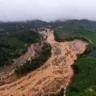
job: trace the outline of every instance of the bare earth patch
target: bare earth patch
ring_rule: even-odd
[[[24,96],[45,96],[46,94],[55,93],[59,91],[62,88],[66,89],[66,88],[69,84],[74,73],[71,67],[71,66],[74,62],[75,59],[76,61],[77,56],[75,55],[83,53],[86,48],[87,43],[83,41],[79,40],[75,40],[68,42],[62,42],[64,43],[56,42],[54,39],[53,30],[45,29],[48,31],[46,32],[44,31],[39,33],[44,34],[46,40],[52,47],[52,55],[46,63],[35,71],[31,72],[25,76],[24,76],[16,81],[13,82],[9,84],[7,84],[0,86],[0,96]]]

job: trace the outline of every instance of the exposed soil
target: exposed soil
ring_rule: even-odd
[[[65,42],[59,43],[61,42],[56,42],[54,39],[53,30],[47,29],[46,28],[47,32],[45,31],[39,32],[42,34],[44,34],[46,42],[50,43],[50,44],[52,47],[52,54],[48,61],[35,71],[31,72],[25,76],[9,84],[5,84],[1,86],[0,87],[0,96],[45,96],[46,94],[55,93],[56,93],[62,88],[66,89],[66,88],[69,84],[74,73],[74,72],[71,67],[71,66],[74,62],[75,59],[76,61],[77,56],[75,55],[83,53],[86,48],[87,43],[83,41],[79,40],[74,40],[69,42]],[[34,53],[33,51],[32,53],[28,53],[30,54]],[[19,62],[21,62],[20,60]]]
[[[19,78],[14,74],[14,69],[15,71],[16,67],[21,65],[25,63],[27,62],[25,61],[29,61],[33,59],[39,55],[40,55],[41,51],[42,53],[43,40],[41,43],[37,43],[30,45],[29,49],[28,47],[28,52],[27,52],[18,58],[14,60],[13,64],[5,66],[0,68],[0,86],[7,83],[14,81],[17,79]]]
[[[32,45],[28,48],[28,52],[15,60],[14,59],[14,63],[13,64],[8,66],[4,66],[3,68],[0,68],[0,81],[2,81],[7,78],[8,74],[11,72],[13,72],[11,71],[17,67],[15,66],[18,66],[22,64],[27,60],[31,58],[29,57],[33,57],[34,56],[33,45]],[[6,78],[5,79],[5,77],[6,77]]]

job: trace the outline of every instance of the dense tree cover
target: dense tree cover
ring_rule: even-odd
[[[54,33],[55,37],[55,40],[59,42],[70,41],[75,40],[73,39],[78,39],[83,40],[87,42],[88,42],[90,41],[86,38],[82,36],[65,36],[61,38],[60,37],[58,34],[59,33]]]
[[[83,28],[88,28],[96,30],[96,21],[92,21],[85,19],[78,20],[72,19],[74,20],[68,20],[66,21],[64,26],[66,27],[75,28],[75,29],[81,26],[85,27]]]
[[[79,38],[87,40],[90,42],[95,44],[96,42],[96,33],[93,29],[89,29],[81,27],[73,28],[67,27],[63,27],[65,28],[55,28],[54,30],[55,32],[54,33],[56,41],[60,41],[58,42],[62,41],[61,42],[67,39],[68,40],[74,39],[77,38],[75,39]]]
[[[90,21],[85,19],[81,20],[76,20],[72,19],[74,20],[66,20],[68,21],[59,20],[52,22],[47,22],[39,20],[27,21],[23,22],[25,21],[17,22],[0,22],[0,34],[5,34],[11,32],[17,32],[21,30],[36,29],[43,27],[49,27],[49,26],[53,28],[55,28],[59,26],[69,27],[73,29],[73,28],[77,29],[75,28],[82,26],[85,28],[90,28],[96,30],[96,21]]]
[[[18,22],[1,22],[0,25],[0,31],[7,32],[16,32],[20,30],[25,30],[32,29],[36,29],[42,27],[47,26],[47,22],[39,20],[35,20],[31,21],[27,21],[23,22],[24,21]],[[2,29],[2,30],[1,31],[1,29]]]
[[[21,31],[14,33],[7,34],[1,37],[0,40],[0,66],[3,66],[7,64],[11,64],[13,61],[13,60],[26,52],[30,44],[37,42],[41,40],[41,35],[38,33],[34,31],[26,30],[28,31],[22,30],[24,31]]]
[[[30,60],[32,61],[26,61],[26,63],[22,65],[17,67],[15,71],[17,75],[22,75],[29,72],[34,70],[38,68],[43,64],[45,63],[43,62],[46,62],[51,55],[51,47],[48,43],[44,43],[44,47],[42,48],[43,50],[41,54],[39,55],[41,56],[35,57],[37,58]]]

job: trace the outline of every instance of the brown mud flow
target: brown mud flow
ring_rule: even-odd
[[[56,93],[62,88],[66,88],[69,84],[74,73],[71,67],[71,65],[75,62],[73,61],[77,59],[76,55],[79,54],[83,53],[86,48],[87,43],[83,41],[79,40],[75,40],[68,42],[61,42],[63,43],[57,42],[54,39],[54,37],[53,30],[47,29],[46,28],[47,32],[44,31],[40,32],[40,33],[44,35],[46,39],[46,42],[50,43],[50,44],[52,47],[52,54],[51,56],[46,63],[35,71],[31,72],[25,76],[9,84],[7,84],[0,86],[0,96],[46,96],[44,95],[52,93]]]
[[[19,66],[19,65],[24,63],[26,60],[30,59],[30,57],[34,57],[35,51],[34,53],[33,47],[35,46],[31,45],[28,49],[28,53],[27,51],[26,53],[15,60],[14,59],[14,63],[13,64],[8,66],[4,66],[3,68],[0,68],[0,81],[4,80],[4,79],[8,78],[10,72],[11,75],[12,70],[13,70],[17,67],[15,66]]]

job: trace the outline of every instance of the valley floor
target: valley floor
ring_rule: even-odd
[[[35,71],[31,72],[25,76],[24,76],[17,80],[9,84],[5,84],[1,86],[0,87],[0,96],[45,96],[47,94],[53,93],[57,93],[62,88],[66,89],[69,84],[71,81],[72,76],[74,75],[74,71],[73,71],[71,66],[77,58],[77,54],[79,54],[83,53],[86,48],[87,43],[83,41],[79,40],[75,40],[68,42],[56,42],[54,39],[54,37],[53,30],[47,29],[46,28],[47,32],[43,31],[39,32],[44,35],[46,39],[46,43],[47,41],[52,47],[52,54],[51,56],[46,63]]]

